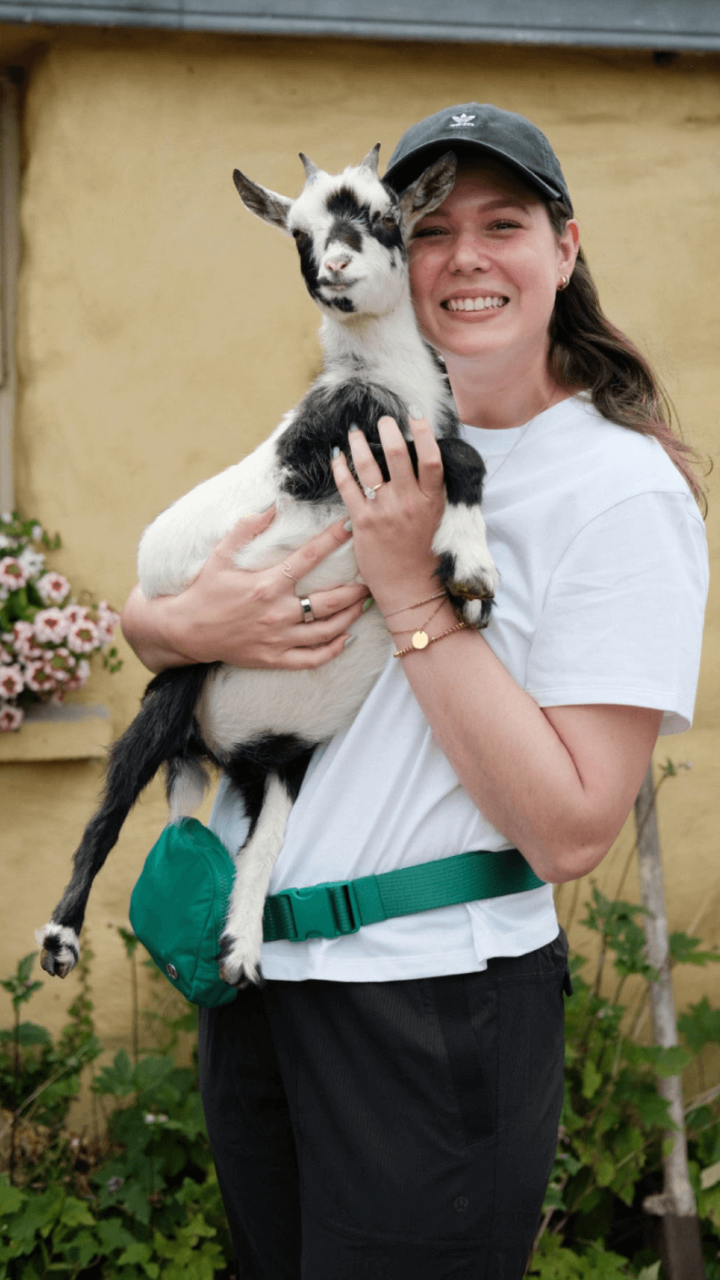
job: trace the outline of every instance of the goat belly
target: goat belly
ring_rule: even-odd
[[[303,740],[315,744],[327,740],[350,724],[384,667],[391,651],[391,642],[380,614],[373,608],[358,620],[350,630],[358,639],[337,658],[319,669],[294,671],[240,669],[222,664],[208,675],[196,706],[195,714],[204,742],[221,762],[228,760],[238,746],[266,734],[294,734]]]

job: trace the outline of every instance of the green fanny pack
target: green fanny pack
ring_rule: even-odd
[[[188,818],[167,826],[148,856],[131,898],[130,921],[134,931],[160,969],[190,1002],[212,1008],[231,1002],[238,993],[218,976],[219,942],[226,920],[235,873],[234,861],[218,837],[196,819]],[[355,932],[364,925],[431,909],[517,893],[543,885],[517,849],[494,852],[469,852],[385,873],[302,888],[291,888],[266,898],[262,932],[266,942],[340,937]]]

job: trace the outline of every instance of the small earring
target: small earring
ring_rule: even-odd
[[[562,276],[560,283],[558,286],[558,291],[562,291],[566,288],[569,282],[569,278],[566,276]]]

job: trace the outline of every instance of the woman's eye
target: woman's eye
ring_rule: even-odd
[[[427,238],[435,236],[440,236],[444,234],[444,228],[438,226],[436,227],[421,227],[413,232],[412,239],[423,238]]]
[[[491,230],[505,230],[518,228],[519,224],[510,220],[500,220],[492,224]]]

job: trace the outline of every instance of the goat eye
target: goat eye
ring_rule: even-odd
[[[298,244],[301,244],[309,238],[307,233],[300,229],[297,228],[293,230],[292,234]]]
[[[389,213],[383,216],[381,221],[384,230],[391,231],[397,228],[398,224],[397,218],[393,214]]]

